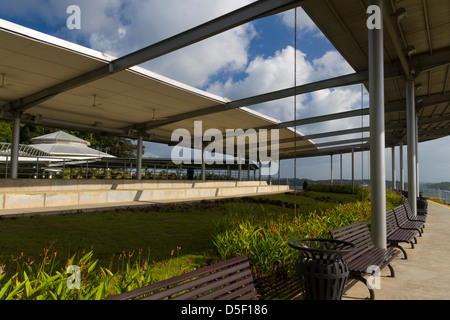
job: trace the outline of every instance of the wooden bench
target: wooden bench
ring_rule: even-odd
[[[393,209],[395,214],[396,220],[399,227],[399,228],[407,230],[416,230],[419,232],[419,236],[421,236],[422,235],[425,222],[417,220],[409,220],[412,218],[408,218],[407,209],[408,206],[409,208],[409,204],[404,204]]]
[[[424,223],[423,229],[425,226],[427,215],[423,215],[419,214],[419,210],[417,216],[414,216],[413,214],[410,206],[409,203],[405,203],[404,205],[407,213],[407,216],[408,220],[413,221],[419,221]]]
[[[367,280],[363,277],[371,272],[374,273],[376,272],[368,269],[373,266],[378,267],[380,272],[387,266],[390,269],[391,277],[395,277],[395,273],[393,268],[390,263],[399,255],[400,251],[394,248],[383,249],[374,247],[369,229],[365,221],[361,221],[343,227],[332,230],[329,231],[333,239],[351,242],[356,245],[356,249],[342,256],[348,264],[349,272],[349,279],[355,279],[361,281],[367,286]],[[373,288],[368,287],[370,294],[370,299],[375,299],[375,293]]]
[[[394,210],[393,209],[386,212],[386,234],[388,243],[388,247],[393,247],[397,248],[402,251],[404,255],[404,259],[407,259],[407,254],[403,247],[399,243],[410,243],[412,250],[414,247],[414,243],[417,243],[417,239],[418,231],[416,230],[408,230],[399,228],[395,216]]]
[[[219,263],[208,266],[165,280],[140,288],[107,298],[106,300],[128,300],[132,299],[147,300],[187,300],[191,299],[198,300],[253,300],[258,298],[253,282],[253,276],[247,256],[242,256],[223,261]]]

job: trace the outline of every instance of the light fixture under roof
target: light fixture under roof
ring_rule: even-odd
[[[402,21],[403,19],[407,18],[408,15],[407,12],[405,8],[401,7],[396,10],[394,15],[396,16],[398,22]]]
[[[406,52],[408,56],[411,56],[416,53],[416,49],[415,46],[411,45],[409,46],[405,49],[405,53]]]

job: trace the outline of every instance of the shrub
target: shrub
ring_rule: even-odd
[[[178,260],[178,253],[181,248],[177,246],[177,256],[173,258],[175,250],[172,250],[170,259],[163,261],[160,265],[150,264],[148,259],[142,259],[142,250],[130,252],[123,252],[119,257],[121,268],[114,274],[107,268],[101,267],[95,259],[93,251],[74,254],[63,267],[57,258],[57,252],[46,247],[38,259],[24,259],[23,255],[12,259],[16,265],[13,271],[5,270],[6,265],[0,265],[0,300],[99,300],[108,296],[115,295],[156,282],[169,278],[175,270],[177,275],[183,272],[190,271],[190,261],[184,267]],[[67,273],[69,266],[76,266],[71,273]],[[80,281],[76,282],[77,270],[79,270]],[[79,287],[75,286],[79,282]]]
[[[294,269],[293,265],[296,261],[297,253],[286,245],[289,240],[301,238],[329,238],[329,230],[337,228],[359,221],[366,221],[370,226],[371,216],[371,204],[369,200],[350,203],[340,204],[330,209],[295,216],[291,213],[274,214],[266,212],[262,209],[262,214],[257,215],[250,213],[235,214],[227,216],[218,221],[216,225],[216,231],[213,236],[213,242],[220,256],[225,259],[246,254],[252,262],[253,271],[256,277],[276,275],[281,276],[289,275]],[[402,203],[403,198],[396,193],[387,192],[387,210]]]

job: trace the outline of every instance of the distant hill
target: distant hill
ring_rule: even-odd
[[[427,188],[434,189],[446,190],[450,190],[450,182],[442,182],[438,183],[428,183],[424,184]]]
[[[424,187],[431,189],[450,190],[450,182],[442,182],[438,183],[421,183],[420,186],[421,190]],[[331,180],[313,180],[305,178],[297,178],[298,186],[301,186],[305,180],[310,184],[331,184]],[[370,185],[370,179],[364,179],[364,181],[359,180],[355,179],[355,185],[361,185],[366,186]],[[350,184],[353,182],[348,179],[343,179],[343,184]],[[387,188],[390,188],[392,183],[390,180],[386,180],[386,184]],[[335,185],[340,185],[340,179],[338,178],[333,181]],[[293,186],[295,185],[293,178],[289,178],[290,185]],[[286,184],[286,178],[281,178],[280,180],[281,184]],[[407,190],[408,183],[405,181],[405,190]],[[277,184],[277,179],[273,179],[273,184]],[[400,184],[400,181],[396,181],[397,188]]]

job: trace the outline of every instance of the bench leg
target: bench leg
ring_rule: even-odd
[[[390,265],[392,264],[389,264],[387,265],[390,270],[391,276],[393,279],[395,277],[395,273],[394,268]]]
[[[402,247],[397,243],[389,243],[388,248],[389,248],[393,247],[398,249],[403,253],[405,261],[406,259],[407,261],[407,254],[403,247]],[[413,244],[412,245],[413,247]]]
[[[369,288],[367,281],[361,274],[352,274],[348,277],[359,281],[360,281],[368,288],[370,296],[369,300],[375,300],[375,292],[373,288]]]

